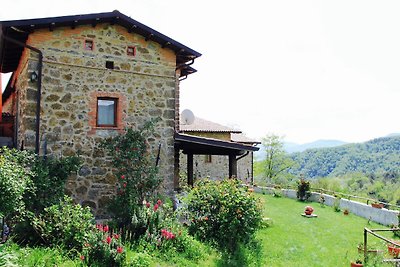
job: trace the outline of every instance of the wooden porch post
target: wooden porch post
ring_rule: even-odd
[[[179,149],[175,148],[174,157],[174,190],[178,190],[180,186],[179,184],[180,172],[179,166],[180,156]]]
[[[237,177],[237,164],[236,155],[232,154],[230,154],[229,157],[229,178],[232,178],[233,176]]]
[[[193,153],[188,153],[187,156],[187,173],[188,185],[193,186]]]

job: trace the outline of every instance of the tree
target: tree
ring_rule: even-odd
[[[272,134],[270,134],[263,138],[262,139],[262,144],[265,150],[265,159],[262,164],[263,165],[263,169],[267,183],[270,182],[276,183],[278,184],[287,179],[288,174],[287,170],[294,165],[294,161],[290,158],[284,150],[283,147],[282,137]]]

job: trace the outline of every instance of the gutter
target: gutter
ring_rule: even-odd
[[[39,155],[40,129],[40,118],[41,100],[42,78],[43,56],[43,55],[42,51],[36,48],[9,37],[2,34],[2,37],[6,40],[17,45],[28,49],[37,53],[39,57],[38,62],[38,78],[37,83],[38,81],[37,90],[37,96],[36,117],[36,126],[35,147],[35,151],[36,155]]]

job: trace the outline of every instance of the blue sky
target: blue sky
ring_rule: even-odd
[[[270,0],[226,1],[149,0],[81,1],[29,1],[13,0],[0,9],[0,20],[6,20],[91,13],[111,11],[116,9],[129,16],[202,53],[202,57],[195,61],[194,67],[199,71],[181,83],[181,107],[191,109],[196,116],[241,129],[250,137],[257,138],[273,133],[284,136],[287,141],[302,143],[320,139],[338,139],[351,142],[358,142],[400,131],[399,118],[400,78],[400,1],[345,0],[327,1]]]

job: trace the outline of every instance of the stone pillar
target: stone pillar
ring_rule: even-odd
[[[237,177],[237,163],[236,156],[234,154],[230,154],[229,157],[229,178],[236,177]]]
[[[193,155],[192,153],[188,153],[187,156],[187,173],[188,185],[193,186],[193,180],[194,182],[193,175]]]
[[[180,164],[179,149],[177,148],[175,148],[174,159],[174,189],[175,191],[179,189],[180,185],[179,183],[180,181],[180,177],[179,172],[180,174],[180,167],[179,169]]]

